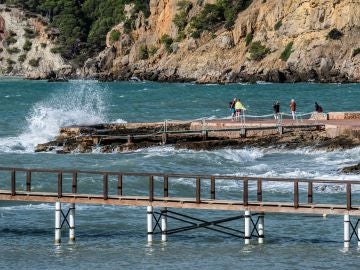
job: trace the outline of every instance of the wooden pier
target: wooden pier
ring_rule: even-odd
[[[44,202],[56,204],[55,227],[55,243],[61,243],[61,228],[66,222],[70,229],[70,240],[75,241],[75,204],[94,204],[107,205],[142,206],[147,207],[148,235],[149,242],[153,241],[154,230],[158,226],[164,242],[169,234],[199,227],[216,230],[228,229],[233,231],[227,233],[232,235],[234,231],[238,232],[247,245],[252,236],[258,238],[261,244],[264,237],[264,213],[314,214],[321,215],[344,215],[344,244],[347,248],[352,237],[356,236],[359,242],[360,227],[358,218],[356,223],[351,223],[350,216],[360,217],[360,194],[353,192],[354,187],[360,187],[360,181],[336,180],[300,179],[243,177],[220,175],[137,173],[102,171],[59,170],[41,169],[8,168],[0,167],[1,176],[0,187],[9,187],[0,190],[0,200],[11,201]],[[175,212],[170,212],[169,208],[205,209],[218,210],[231,210],[238,213],[242,212],[246,214],[233,218],[209,222],[204,220],[199,224],[194,223],[190,226],[173,230],[167,230],[167,217],[174,217]],[[292,189],[292,197],[280,201],[273,201],[264,187],[270,182],[288,184]],[[90,194],[80,193],[81,187],[78,180],[85,176],[100,180],[96,183],[97,193]],[[181,190],[171,189],[169,182],[180,179],[186,179],[194,182],[193,192],[184,195]],[[337,186],[344,191],[337,194],[328,194],[325,202],[314,191],[317,185]],[[56,178],[56,182],[51,190],[40,190],[32,187],[34,176],[41,176],[43,180]],[[126,186],[135,178],[142,179],[147,186],[147,190],[140,190],[141,195],[128,193]],[[233,219],[244,219],[245,230],[241,231],[218,225]],[[234,188],[228,195],[218,189],[224,181],[235,181],[238,189]],[[61,203],[69,203],[70,207],[67,213],[61,211]],[[154,207],[162,209],[158,217],[154,213]],[[251,217],[258,216],[256,223]],[[156,223],[154,228],[153,223],[154,219]]]

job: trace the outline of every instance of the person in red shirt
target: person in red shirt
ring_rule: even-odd
[[[294,121],[296,118],[296,103],[294,99],[292,99],[290,105],[289,105],[290,107],[293,119]]]

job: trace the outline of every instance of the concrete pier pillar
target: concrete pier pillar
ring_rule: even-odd
[[[162,136],[162,144],[164,145],[168,143],[168,133],[163,133]]]
[[[260,213],[259,215],[258,228],[258,242],[259,244],[263,244],[264,242],[264,213]]]
[[[60,245],[61,241],[61,204],[60,202],[56,202],[55,205],[55,243],[56,245]]]
[[[70,205],[69,212],[69,241],[70,243],[75,242],[75,203],[71,203]]]
[[[360,236],[360,226],[359,224],[357,230],[359,231],[357,231],[359,238]],[[358,240],[358,245],[360,248],[360,240]]]
[[[151,206],[147,206],[147,240],[150,244],[153,240],[153,207]]]
[[[251,232],[250,228],[251,222],[251,214],[249,210],[246,210],[245,213],[244,217],[245,229],[244,234],[245,244],[250,244]]]
[[[202,133],[202,138],[204,141],[208,140],[208,131],[207,130],[203,130]]]
[[[350,246],[350,218],[349,214],[345,214],[344,217],[344,246],[345,248],[349,248]]]
[[[161,232],[162,230],[161,238],[163,242],[166,242],[167,240],[167,218],[166,214],[167,212],[167,208],[162,208],[164,209],[160,212],[162,213],[161,218]]]
[[[283,135],[284,133],[284,127],[282,126],[280,126],[279,125],[278,130],[279,135]]]

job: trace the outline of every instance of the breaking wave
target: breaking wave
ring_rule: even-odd
[[[60,127],[65,126],[79,124],[92,124],[106,122],[106,89],[101,88],[96,82],[75,81],[70,83],[69,89],[58,91],[45,100],[34,104],[32,108],[26,117],[26,125],[21,134],[14,137],[10,137],[0,138],[0,152],[33,152],[36,145],[40,143],[44,143],[53,139],[58,133]]]

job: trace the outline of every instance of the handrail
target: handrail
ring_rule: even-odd
[[[63,190],[64,178],[64,174],[71,174],[71,190],[73,195],[79,195],[77,192],[79,174],[85,174],[102,175],[103,187],[101,198],[106,202],[109,198],[109,176],[117,176],[117,184],[115,192],[118,196],[123,196],[123,176],[140,176],[148,178],[148,187],[149,191],[147,201],[151,203],[156,200],[155,195],[154,183],[155,177],[163,177],[163,195],[162,199],[169,197],[169,178],[187,178],[194,179],[195,183],[195,192],[193,198],[196,204],[202,203],[202,191],[201,184],[202,180],[206,180],[210,182],[210,186],[208,195],[212,200],[216,201],[216,180],[230,180],[241,181],[243,185],[242,189],[242,194],[239,199],[234,201],[241,203],[245,208],[251,204],[249,199],[252,191],[249,187],[251,182],[256,183],[256,195],[257,203],[263,203],[263,182],[285,182],[293,185],[293,208],[297,209],[301,207],[300,200],[299,183],[307,183],[307,202],[301,206],[308,205],[312,205],[314,200],[313,191],[313,185],[316,183],[339,184],[345,186],[346,199],[343,208],[347,210],[352,210],[352,185],[360,185],[360,180],[332,180],[310,179],[298,179],[270,178],[239,176],[217,175],[181,174],[142,173],[99,171],[48,169],[39,169],[0,167],[0,171],[7,171],[10,175],[10,190],[8,191],[11,197],[17,196],[16,181],[16,172],[21,172],[26,173],[25,178],[25,188],[28,196],[32,196],[31,183],[33,173],[49,173],[57,175],[57,199],[64,198]],[[332,204],[326,204],[327,209],[332,209]],[[90,194],[93,196],[98,196],[98,194]]]
[[[78,174],[87,174],[102,175],[106,174],[114,176],[142,176],[146,177],[150,176],[159,177],[165,177],[163,176],[178,178],[195,178],[199,177],[203,179],[209,179],[209,180],[213,177],[219,180],[244,180],[244,178],[253,181],[260,179],[266,182],[287,182],[291,183],[297,181],[300,183],[310,183],[308,182],[317,183],[342,184],[360,184],[360,180],[344,180],[322,179],[300,178],[280,178],[270,177],[264,178],[260,177],[242,176],[221,175],[211,174],[213,175],[204,174],[191,174],[169,173],[162,173],[146,172],[138,173],[134,172],[114,171],[104,171],[86,170],[82,170],[54,169],[34,168],[4,167],[0,167],[0,171],[10,171],[14,170],[18,172],[43,173],[49,173]]]

